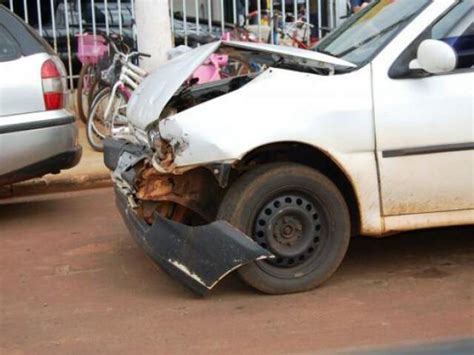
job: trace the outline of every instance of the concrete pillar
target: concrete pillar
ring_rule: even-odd
[[[139,51],[153,55],[150,59],[146,58],[141,61],[141,66],[146,70],[151,71],[166,60],[166,53],[172,46],[172,36],[171,34],[169,4],[168,0],[135,0],[135,5],[138,45]]]

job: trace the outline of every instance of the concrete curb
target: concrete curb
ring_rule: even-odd
[[[0,187],[0,204],[5,203],[12,202],[12,200],[24,200],[28,198],[34,199],[39,195],[84,190],[111,186],[112,182],[110,178],[110,173],[106,172],[99,172],[101,173],[81,174],[72,176],[70,175],[47,175],[41,178],[31,180],[11,185]]]

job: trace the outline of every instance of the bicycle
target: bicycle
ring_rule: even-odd
[[[87,123],[88,114],[95,95],[104,84],[101,80],[101,72],[110,66],[114,55],[113,48],[120,48],[121,52],[126,53],[130,52],[130,48],[119,34],[111,33],[109,35],[102,31],[97,31],[95,35],[89,33],[79,34],[77,56],[82,65],[76,91],[76,111],[79,118],[85,123]],[[109,46],[113,42],[115,46]]]
[[[127,124],[126,113],[126,108],[132,93],[138,86],[148,73],[131,62],[140,57],[150,57],[150,55],[135,51],[130,53],[124,53],[118,49],[115,41],[109,42],[114,49],[115,53],[111,66],[101,72],[101,81],[107,84],[98,91],[93,100],[87,121],[87,139],[92,148],[97,151],[103,151],[103,145],[102,141],[106,138],[126,129]]]
[[[288,28],[279,29],[279,33],[281,34],[282,38],[281,40],[283,44],[302,49],[310,49],[318,42],[311,39],[311,29],[315,26],[311,24],[302,20],[297,20],[292,22]],[[287,37],[290,42],[285,41]]]
[[[85,124],[87,121],[88,111],[90,106],[89,93],[93,86],[96,79],[96,68],[101,58],[107,54],[108,50],[104,36],[90,34],[86,32],[86,33],[78,35],[78,43],[77,56],[82,65],[79,75],[76,92],[76,109],[77,115]]]

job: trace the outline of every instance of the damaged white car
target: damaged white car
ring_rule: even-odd
[[[203,294],[235,268],[245,282],[264,292],[276,294],[302,291],[316,287],[329,278],[341,264],[352,235],[382,236],[396,232],[422,228],[474,223],[474,140],[473,117],[474,47],[473,4],[467,0],[378,0],[350,19],[320,43],[314,51],[250,43],[216,42],[195,49],[160,67],[147,78],[132,97],[127,111],[131,134],[105,141],[105,163],[113,172],[118,206],[131,232],[156,263],[196,292]],[[216,50],[265,70],[196,86],[188,77]]]

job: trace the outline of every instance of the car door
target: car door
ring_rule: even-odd
[[[373,69],[373,82],[374,114],[376,127],[377,155],[380,178],[383,215],[388,216],[474,209],[474,122],[473,118],[474,92],[474,59],[473,3],[469,0],[462,0],[457,2],[423,32],[413,43],[404,49],[396,61],[389,63],[375,63]],[[425,39],[438,39],[450,44],[456,50],[458,57],[458,67],[454,71],[441,75],[418,74],[408,70],[409,61],[415,59],[417,46]],[[400,68],[405,68],[405,75],[400,75]]]

